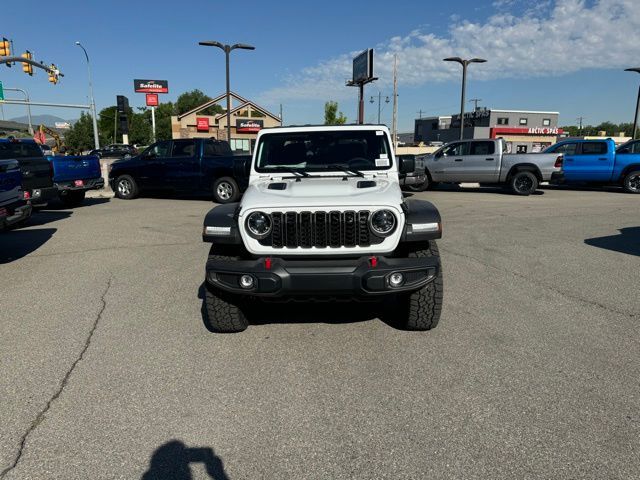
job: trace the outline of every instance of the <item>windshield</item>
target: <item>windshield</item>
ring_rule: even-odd
[[[37,143],[17,142],[0,142],[0,159],[14,159],[38,157],[42,157],[42,151]]]
[[[346,168],[354,170],[388,170],[391,166],[391,153],[386,135],[380,130],[337,130],[335,131],[318,131],[294,133],[270,133],[262,137],[258,147],[256,166],[258,172],[282,171],[283,168],[305,171],[342,171]]]

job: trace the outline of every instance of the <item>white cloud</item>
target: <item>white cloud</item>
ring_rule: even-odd
[[[493,15],[485,22],[454,21],[444,37],[420,30],[415,30],[402,37],[393,37],[375,47],[375,73],[380,79],[377,85],[386,86],[391,84],[394,53],[398,56],[400,85],[420,86],[428,83],[459,79],[460,65],[444,63],[442,59],[448,56],[479,57],[489,59],[488,63],[471,67],[469,72],[475,79],[524,78],[562,75],[586,69],[620,68],[629,66],[640,57],[640,10],[636,0],[599,0],[592,4],[582,0],[558,0],[554,5],[547,1],[541,1],[536,8],[528,9],[519,16],[504,12]],[[267,103],[307,99],[321,100],[351,98],[354,92],[344,86],[351,73],[351,60],[356,52],[349,52],[307,68],[284,79],[283,85],[264,92],[260,99]],[[494,6],[504,9],[515,4],[515,0],[496,0]]]

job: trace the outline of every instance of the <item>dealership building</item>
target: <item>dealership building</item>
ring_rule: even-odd
[[[231,92],[231,105],[230,112],[231,138],[230,145],[232,150],[237,153],[252,154],[258,132],[262,129],[267,128],[281,126],[280,118],[259,105],[236,94]],[[209,101],[183,114],[171,117],[172,125],[172,138],[176,139],[185,138],[216,138],[220,140],[227,140],[227,118],[226,111],[213,115],[203,114],[206,110],[215,105],[226,106],[226,94],[222,94]]]
[[[464,118],[464,139],[484,138],[503,138],[506,142],[508,151],[515,153],[536,153],[557,142],[558,136],[564,133],[558,127],[559,112],[512,110],[502,110],[479,108],[474,111],[465,113]],[[454,115],[415,119],[414,134],[414,143],[442,142],[446,143],[460,139],[460,114]]]

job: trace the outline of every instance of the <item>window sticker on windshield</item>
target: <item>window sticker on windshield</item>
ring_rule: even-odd
[[[379,158],[375,160],[375,163],[376,167],[388,167],[389,165],[389,159],[387,158]]]
[[[385,133],[382,131],[376,131],[376,135],[379,136],[381,136]]]
[[[384,153],[380,153],[379,158],[384,159],[388,158],[388,154]]]

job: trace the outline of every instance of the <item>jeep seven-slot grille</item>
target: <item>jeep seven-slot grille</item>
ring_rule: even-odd
[[[364,247],[382,242],[383,239],[370,234],[368,223],[370,211],[332,211],[328,212],[322,211],[313,212],[305,211],[303,212],[275,212],[271,213],[272,223],[272,231],[270,235],[260,241],[261,245],[277,248],[309,248],[313,247],[324,248],[354,247],[359,246]]]

